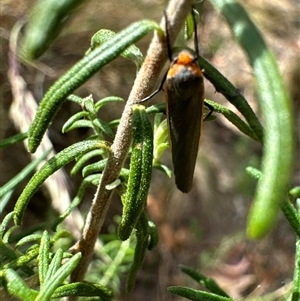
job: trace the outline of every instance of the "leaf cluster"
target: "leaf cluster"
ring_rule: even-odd
[[[99,110],[104,106],[124,102],[119,96],[109,96],[96,101],[90,96],[82,98],[72,93],[99,70],[120,55],[133,61],[139,71],[144,58],[134,43],[154,29],[163,37],[163,30],[154,21],[143,20],[133,24],[116,34],[108,30],[101,30],[93,36],[90,47],[85,56],[54,84],[45,95],[28,132],[12,137],[1,142],[1,147],[8,147],[28,138],[29,152],[35,152],[44,135],[64,101],[76,102],[82,109],[66,121],[62,129],[63,133],[83,127],[92,129],[92,134],[86,140],[75,143],[57,154],[45,163],[31,178],[19,197],[13,212],[6,216],[0,227],[1,245],[1,266],[0,277],[8,293],[24,300],[47,300],[54,298],[69,296],[96,296],[103,300],[111,300],[112,292],[107,288],[109,281],[125,270],[129,270],[127,281],[127,291],[133,290],[136,275],[142,264],[146,250],[151,250],[158,244],[158,231],[147,215],[146,202],[151,181],[152,167],[157,168],[171,177],[171,171],[161,160],[162,153],[169,147],[167,123],[161,120],[165,109],[165,104],[155,105],[147,108],[140,104],[130,104],[127,132],[132,139],[131,148],[120,150],[131,160],[128,168],[122,162],[116,161],[116,153],[114,145],[107,141],[113,138],[120,123],[120,119],[107,122],[98,117]],[[265,236],[275,224],[280,208],[299,238],[300,234],[300,218],[294,202],[300,198],[299,186],[290,190],[289,184],[292,168],[294,143],[292,133],[293,122],[289,98],[285,89],[274,58],[257,29],[242,6],[233,0],[211,0],[213,4],[227,20],[234,36],[247,54],[257,81],[257,86],[265,121],[265,129],[244,97],[222,74],[203,58],[199,56],[198,63],[204,70],[207,78],[241,114],[242,118],[227,108],[210,100],[205,101],[214,108],[215,113],[223,115],[241,132],[265,147],[261,171],[248,167],[247,172],[258,180],[258,186],[249,215],[247,232],[250,237],[256,239]],[[79,249],[74,248],[72,253],[58,247],[54,252],[54,246],[65,233],[58,232],[52,238],[47,230],[40,234],[36,232],[24,236],[13,245],[10,241],[11,234],[21,226],[28,203],[33,195],[46,179],[72,161],[76,162],[71,172],[72,175],[82,173],[82,182],[68,209],[50,224],[51,231],[56,231],[73,209],[79,205],[89,184],[96,186],[98,191],[108,193],[107,204],[112,191],[118,191],[123,205],[123,210],[117,233],[120,240],[115,237],[103,246],[104,254],[115,253],[115,258],[111,260],[100,284],[77,281],[69,283],[67,280],[83,261],[81,257],[92,251],[86,251],[82,245],[82,241],[78,243]],[[233,300],[212,280],[190,268],[182,267],[180,269],[210,291],[210,293],[183,287],[170,287],[169,292],[193,300],[216,300],[220,301]],[[45,153],[42,157],[30,164],[13,179],[0,188],[0,197],[4,208],[14,190],[36,167],[49,153]],[[298,240],[297,247],[292,301],[300,295],[300,248]],[[23,55],[30,59],[38,57],[45,48],[39,46],[36,51],[25,37],[21,48]],[[102,187],[103,180],[114,162],[122,163],[114,167],[118,176]],[[28,29],[40,26],[41,19],[34,17]],[[191,20],[189,16],[186,29],[187,37],[191,36]],[[54,37],[46,36],[43,43],[47,46]],[[72,11],[63,7],[64,14],[57,14],[55,18],[64,18],[66,11]],[[93,222],[85,227],[92,232]],[[148,116],[154,114],[153,126]],[[7,225],[13,220],[15,224],[10,229]],[[94,248],[96,240],[88,243]],[[90,216],[98,214],[91,209]],[[128,256],[129,252],[131,260],[128,267]],[[97,163],[88,163],[93,158]],[[102,211],[106,215],[105,205]]]

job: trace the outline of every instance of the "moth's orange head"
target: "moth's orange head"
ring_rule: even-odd
[[[177,57],[176,63],[179,64],[184,65],[188,65],[194,62],[195,58],[190,52],[184,50],[180,52]]]

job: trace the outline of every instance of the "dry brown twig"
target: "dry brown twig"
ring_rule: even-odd
[[[82,258],[79,264],[72,274],[72,282],[78,281],[82,281],[89,265],[94,251],[94,247],[105,219],[112,195],[112,190],[107,190],[105,187],[117,179],[131,144],[131,124],[132,112],[131,107],[133,103],[148,96],[153,90],[160,73],[167,59],[167,53],[165,41],[156,32],[149,47],[145,61],[140,70],[135,81],[127,102],[123,112],[115,138],[111,148],[112,151],[105,170],[103,173],[101,181],[98,187],[87,218],[81,239],[72,247],[72,252],[82,252]],[[166,12],[168,16],[170,40],[172,44],[183,25],[186,17],[191,10],[194,0],[171,0]],[[164,29],[165,22],[163,19],[160,24]]]

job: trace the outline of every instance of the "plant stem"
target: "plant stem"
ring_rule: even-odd
[[[135,102],[144,98],[150,94],[153,90],[160,73],[167,59],[167,52],[164,38],[155,33],[154,37],[150,45],[145,61],[140,70],[136,79],[128,100],[123,112],[115,138],[111,148],[112,152],[94,198],[91,208],[88,214],[82,237],[73,248],[73,251],[82,253],[82,258],[79,264],[72,274],[71,278],[73,282],[83,280],[85,274],[92,258],[96,241],[105,219],[112,195],[112,191],[105,189],[105,186],[115,181],[118,177],[131,144],[131,132],[132,112],[131,107]],[[167,10],[169,21],[169,32],[172,43],[175,39],[175,37],[183,25],[186,17],[190,11],[193,1],[191,0],[171,0]],[[164,19],[161,23],[164,28]]]
[[[299,300],[300,294],[300,238],[298,235],[297,239],[296,246],[295,267],[293,281],[293,290],[292,297],[291,301],[295,301]],[[297,199],[298,217],[300,216],[300,199]]]

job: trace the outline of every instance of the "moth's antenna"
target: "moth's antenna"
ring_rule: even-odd
[[[192,8],[192,12],[191,12],[194,25],[194,46],[196,55],[196,59],[199,58],[199,49],[198,42],[197,27],[196,16],[193,6]]]
[[[165,24],[166,32],[167,47],[169,60],[172,61],[172,52],[170,40],[169,31],[169,24],[167,14],[165,10],[164,11]]]

